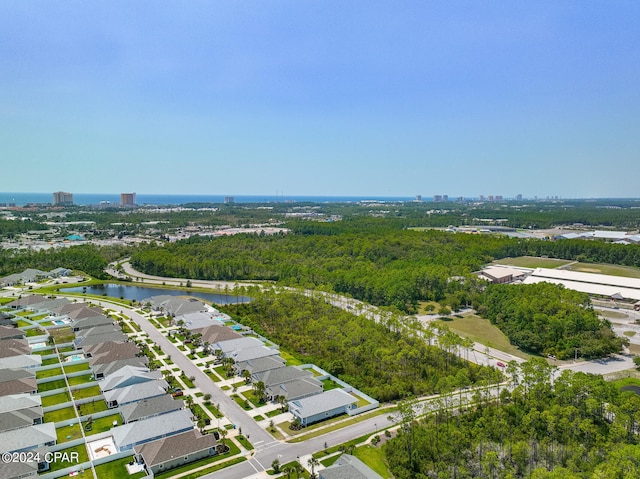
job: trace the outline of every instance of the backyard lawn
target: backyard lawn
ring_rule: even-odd
[[[74,466],[74,465],[83,463],[89,461],[88,455],[85,444],[81,444],[76,446],[61,450],[60,453],[67,453],[69,458],[71,453],[78,453],[78,461],[69,462],[60,460],[50,463],[50,470],[47,472],[50,472]]]
[[[79,415],[82,416],[93,414],[104,411],[108,409],[106,401],[98,399],[100,400],[95,400],[91,402],[82,404],[77,404],[77,407]]]
[[[92,386],[92,387],[77,389],[72,391],[73,396],[76,400],[88,398],[101,395],[102,393],[99,386]]]
[[[141,478],[146,476],[145,472],[137,473],[133,475],[129,475],[126,468],[127,464],[132,461],[133,457],[127,457],[102,464],[95,467],[97,477],[101,479],[123,479],[121,478],[134,479]]]
[[[59,428],[56,429],[57,439],[58,444],[65,442],[74,440],[82,437],[82,432],[79,425],[77,423],[72,425]]]
[[[87,375],[83,375],[74,377],[68,377],[67,379],[69,383],[70,386],[78,385],[94,381],[93,376],[92,374],[85,374]]]
[[[389,471],[382,449],[378,447],[374,447],[370,445],[367,445],[356,448],[353,455],[361,460],[381,476],[386,479],[393,477]]]
[[[42,396],[42,406],[45,407],[63,403],[67,402],[71,400],[69,395],[66,391],[61,393],[60,393],[49,396]]]
[[[58,422],[66,420],[75,418],[76,416],[75,409],[71,406],[60,409],[56,410],[47,412],[44,413],[44,422]]]
[[[90,367],[89,363],[80,363],[82,364],[65,365],[64,368],[66,374],[68,374],[81,371],[89,370],[91,368]]]
[[[338,388],[342,388],[339,384],[334,381],[330,379],[326,379],[321,381],[323,383],[323,387],[324,391],[327,391]]]
[[[44,383],[38,384],[38,392],[44,392],[53,390],[66,387],[66,383],[63,379],[59,379],[57,380]]]
[[[59,362],[59,358],[57,357],[53,357],[55,358],[49,358],[42,361],[42,366],[46,366],[56,364],[60,363]]]
[[[55,368],[44,370],[38,371],[36,374],[36,379],[39,379],[51,377],[62,375],[62,368],[58,367],[59,368]]]
[[[88,432],[86,428],[87,421],[83,421],[82,425],[85,430],[85,435],[87,436],[104,432],[109,431],[113,427],[115,427],[113,423],[116,421],[118,426],[122,424],[122,418],[120,414],[114,414],[112,415],[95,419],[93,420],[92,429]]]

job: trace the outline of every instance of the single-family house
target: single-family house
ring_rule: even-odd
[[[214,318],[214,313],[208,311],[206,312],[197,312],[189,313],[174,317],[173,322],[176,324],[182,324],[187,329],[194,332],[197,329],[202,329],[211,326],[223,326],[223,322]]]
[[[98,365],[112,362],[123,359],[135,358],[140,353],[140,349],[134,342],[112,341],[106,341],[104,342],[84,347],[83,351],[86,357],[88,358],[92,368]]]
[[[130,450],[134,447],[169,436],[192,430],[194,429],[192,413],[184,408],[180,410],[152,417],[131,423],[124,424],[110,430],[114,443],[119,452]]]
[[[79,332],[97,327],[110,326],[115,325],[112,319],[104,315],[97,315],[93,312],[93,316],[85,317],[80,319],[76,319],[71,322],[71,327],[74,332],[79,333]]]
[[[150,303],[153,310],[161,312],[164,314],[175,317],[190,313],[201,312],[206,312],[208,309],[206,305],[197,299],[191,298],[187,299],[175,296],[167,295],[158,295],[142,301],[144,303]]]
[[[382,477],[357,458],[347,454],[342,454],[334,464],[318,472],[319,479],[383,479]]]
[[[167,394],[146,399],[134,403],[130,403],[120,407],[120,412],[125,423],[133,422],[182,409],[185,407],[184,401],[180,399],[175,399],[170,395]]]
[[[289,411],[299,420],[301,425],[306,426],[313,423],[346,413],[351,410],[356,408],[357,400],[350,394],[341,389],[334,389],[301,399],[297,399],[289,402]]]
[[[238,374],[242,374],[245,369],[251,374],[257,374],[274,369],[282,368],[285,367],[286,362],[281,356],[269,356],[267,357],[261,357],[240,362],[236,362],[234,366],[235,369]]]
[[[108,362],[95,365],[92,366],[92,370],[94,375],[97,380],[100,380],[125,366],[131,366],[143,368],[148,368],[148,358],[144,356],[139,357],[135,357]]]
[[[0,342],[0,358],[13,357],[13,356],[26,355],[30,354],[32,351],[27,340],[25,339],[5,339]]]
[[[43,410],[40,395],[17,394],[15,395],[9,395],[0,397],[0,432],[40,424],[43,422]]]
[[[28,355],[18,355],[10,357],[0,358],[0,369],[29,369],[38,367],[42,365],[42,356],[35,354]],[[2,346],[0,343],[0,347]]]
[[[22,369],[2,369],[0,372],[0,396],[20,394],[35,394],[37,391],[37,386],[35,374],[32,370]]]
[[[134,447],[134,451],[138,460],[144,463],[148,474],[152,476],[157,473],[166,471],[216,454],[217,448],[217,441],[213,435],[203,435],[194,429],[186,432],[147,443]]]
[[[78,349],[83,349],[87,347],[106,342],[124,342],[128,341],[128,336],[120,331],[115,331],[114,331],[97,334],[92,334],[85,336],[78,337],[73,341],[74,346]]]
[[[165,394],[169,386],[164,380],[158,380],[156,381],[149,381],[121,388],[112,389],[103,393],[105,399],[109,408],[115,408],[123,405],[158,396]]]
[[[24,339],[26,335],[25,332],[18,328],[5,325],[0,325],[0,340],[13,339]]]
[[[0,452],[14,452],[31,451],[40,447],[55,445],[57,440],[55,425],[53,422],[46,422],[41,424],[0,432]]]
[[[219,324],[217,325],[208,325],[207,327],[192,329],[192,334],[201,334],[201,341],[210,343],[211,346],[221,342],[230,340],[239,339],[243,337],[241,334],[226,326]]]
[[[38,463],[34,461],[30,462],[6,462],[0,461],[0,477],[7,479],[13,479],[34,478],[38,477]]]
[[[114,389],[122,388],[151,381],[156,381],[164,377],[160,371],[151,371],[147,368],[131,366],[125,366],[109,375],[99,383],[101,389],[103,393]]]
[[[323,392],[323,383],[314,378],[310,377],[308,378],[297,379],[286,383],[277,384],[265,388],[265,394],[269,400],[276,401],[279,396],[283,396],[287,401],[291,401],[311,396]]]

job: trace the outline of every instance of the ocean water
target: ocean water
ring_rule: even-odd
[[[413,201],[414,197],[355,196],[304,196],[248,195],[234,195],[235,203],[306,202],[322,203],[327,202],[356,202],[369,200],[376,201]],[[138,205],[180,205],[190,203],[223,203],[226,195],[171,195],[149,194],[136,194],[136,201]],[[31,203],[53,203],[53,193],[20,193],[0,192],[0,203],[14,203],[19,206]],[[120,194],[104,193],[106,194],[78,193],[72,193],[75,205],[97,205],[104,201],[120,204]]]

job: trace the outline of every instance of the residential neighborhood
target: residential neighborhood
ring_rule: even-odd
[[[39,476],[48,479],[67,476],[91,477],[102,468],[111,468],[122,477],[150,477],[219,457],[223,460],[254,448],[236,424],[229,421],[173,362],[129,317],[92,300],[72,297],[27,294],[3,299],[0,308],[4,321],[0,329],[0,453],[40,452],[26,464],[0,464],[0,477],[8,479]],[[140,302],[140,312],[221,390],[246,411],[247,417],[278,438],[293,436],[301,429],[337,416],[351,416],[378,407],[378,402],[313,365],[293,365],[281,356],[277,345],[218,311],[215,307],[193,298],[159,295]],[[29,276],[30,281],[41,276]]]

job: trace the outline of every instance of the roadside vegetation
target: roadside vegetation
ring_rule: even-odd
[[[444,409],[421,419],[408,407],[401,407],[401,425],[398,435],[382,446],[391,471],[396,479],[457,478],[529,478],[544,479],[615,478],[640,477],[640,450],[637,433],[640,397],[632,392],[621,392],[618,385],[606,382],[599,376],[564,371],[551,383],[552,367],[539,358],[520,366],[510,365],[513,380],[519,377],[520,382],[511,393],[503,388],[498,402],[480,394],[476,399],[476,406],[460,414]]]

